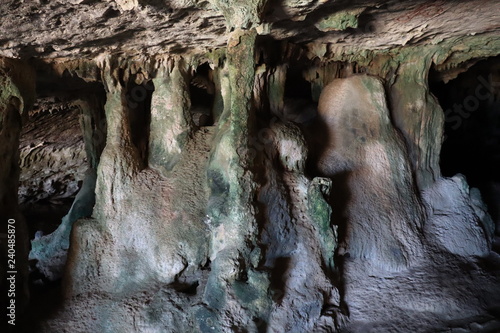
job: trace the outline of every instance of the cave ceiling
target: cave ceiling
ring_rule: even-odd
[[[482,37],[485,45],[498,38],[500,27],[499,1],[493,0],[469,1],[324,1],[304,0],[236,1],[214,0],[210,1],[182,0],[165,1],[157,0],[53,0],[2,1],[0,8],[0,56],[18,58],[92,58],[104,53],[143,55],[200,53],[226,46],[229,33],[233,28],[256,28],[259,34],[268,35],[277,40],[288,40],[295,43],[308,43],[312,42],[330,44],[338,51],[350,53],[365,50],[386,50],[403,46],[435,44],[469,36]]]

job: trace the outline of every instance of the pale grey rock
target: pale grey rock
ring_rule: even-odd
[[[264,230],[263,240],[268,246],[265,256],[267,266],[272,269],[273,305],[269,320],[269,332],[301,332],[318,331],[322,324],[328,323],[333,327],[343,319],[340,303],[339,292],[330,279],[334,268],[333,257],[337,245],[336,228],[331,224],[328,200],[330,180],[316,178],[311,181],[304,176],[307,147],[299,128],[291,123],[275,122],[270,128],[273,140],[266,148],[266,159],[268,183],[263,187],[259,195],[261,202],[265,205],[267,220]],[[277,162],[285,170],[280,175],[270,166]],[[329,308],[329,313],[323,313],[325,308]],[[322,191],[321,186],[327,187]]]
[[[482,202],[476,191],[470,190],[465,179],[461,174],[449,179],[442,179],[437,182],[430,188],[424,191],[423,197],[431,215],[426,222],[425,229],[426,238],[451,253],[463,256],[475,256],[484,257],[488,255],[490,251],[494,227],[493,223]]]
[[[150,132],[149,137],[149,163],[152,167],[157,168],[163,172],[170,171],[178,161],[181,155],[182,149],[190,133],[190,129],[192,124],[188,111],[191,106],[190,96],[188,92],[189,77],[187,71],[187,66],[181,58],[173,66],[170,71],[165,64],[161,68],[157,78],[153,79],[149,86],[152,91]]]
[[[100,290],[111,293],[130,293],[151,282],[173,283],[182,272],[204,264],[207,259],[207,246],[204,225],[202,221],[203,211],[199,206],[202,202],[191,204],[188,209],[179,204],[183,198],[204,196],[200,169],[206,160],[204,156],[186,156],[180,161],[177,169],[167,178],[156,170],[145,167],[137,146],[132,142],[129,113],[131,106],[125,102],[126,87],[111,78],[113,74],[104,69],[108,94],[107,102],[105,106],[108,128],[107,144],[101,156],[97,174],[96,196],[107,200],[97,200],[93,213],[93,219],[82,220],[76,224],[71,243],[75,251],[69,253],[68,262],[72,272],[68,285],[68,295],[73,296],[92,290]],[[205,133],[199,133],[197,143],[204,143]],[[185,149],[197,152],[192,148],[195,143],[191,140],[191,145]],[[144,207],[136,210],[130,207]],[[155,209],[144,208],[151,206]]]
[[[46,236],[36,237],[31,242],[31,249],[29,256],[29,260],[36,260],[36,267],[38,271],[44,275],[44,277],[51,281],[56,281],[62,278],[66,264],[67,254],[70,244],[70,235],[73,223],[82,218],[91,217],[95,201],[95,192],[96,174],[95,170],[89,169],[86,174],[82,187],[76,196],[72,205],[67,215],[63,217],[60,225],[54,232]]]

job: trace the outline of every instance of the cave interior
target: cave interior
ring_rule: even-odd
[[[407,332],[500,333],[500,29],[497,25],[499,1],[338,1],[172,1],[127,0],[73,1],[39,1],[37,6],[13,2],[0,8],[5,17],[0,26],[5,36],[0,39],[0,214],[5,230],[1,232],[2,307],[7,309],[6,332]],[[24,20],[30,32],[20,31],[16,20]],[[9,264],[14,247],[16,264]],[[8,296],[15,285],[16,297]]]

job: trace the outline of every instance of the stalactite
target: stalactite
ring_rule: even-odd
[[[98,171],[98,176],[96,192],[102,200],[99,200],[96,206],[97,217],[106,211],[105,207],[116,207],[115,203],[119,203],[127,185],[134,176],[138,173],[141,168],[141,161],[138,150],[133,144],[132,140],[128,110],[131,106],[131,102],[127,95],[127,87],[123,84],[127,80],[120,75],[120,68],[112,61],[107,59],[103,64],[103,80],[106,90],[107,99],[104,107],[106,116],[107,126],[107,132],[106,145],[101,155]],[[115,214],[114,208],[108,213]],[[112,179],[107,176],[113,175]],[[101,217],[107,217],[106,214]]]
[[[439,160],[439,154],[442,140],[444,116],[442,111],[434,96],[429,93],[427,81],[427,75],[430,65],[431,57],[419,57],[403,61],[397,69],[395,81],[391,88],[392,119],[405,138],[417,183],[420,189],[424,190],[440,177]]]
[[[151,117],[149,151],[149,162],[152,167],[158,168],[164,173],[171,170],[179,160],[183,148],[187,141],[191,131],[192,125],[191,117],[189,112],[191,105],[188,88],[190,79],[187,70],[187,63],[181,58],[173,60],[173,68],[169,69],[164,65],[159,68],[157,76],[152,81],[154,89],[151,105]]]
[[[106,135],[107,131],[106,126],[106,120],[102,103],[104,102],[100,97],[95,95],[85,99],[81,99],[76,102],[81,111],[81,118],[80,123],[84,138],[85,148],[90,167],[95,170],[97,170],[101,154],[104,149],[106,142]],[[103,100],[106,96],[102,96]]]

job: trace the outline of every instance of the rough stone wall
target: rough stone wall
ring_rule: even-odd
[[[443,112],[428,89],[427,76],[431,65],[451,77],[472,59],[499,54],[500,40],[493,32],[491,13],[476,25],[485,35],[470,36],[472,27],[452,29],[436,37],[441,13],[449,21],[452,12],[472,6],[468,1],[456,5],[423,3],[408,5],[393,1],[386,5],[396,11],[379,12],[375,3],[344,10],[335,2],[286,1],[281,4],[234,1],[171,3],[171,12],[155,1],[109,1],[95,5],[88,15],[104,25],[100,49],[86,44],[86,22],[73,42],[80,48],[71,49],[72,42],[60,41],[61,50],[25,50],[26,54],[73,56],[81,49],[90,59],[52,59],[36,69],[41,73],[52,72],[52,81],[73,79],[103,84],[106,102],[86,96],[76,99],[82,115],[83,138],[89,169],[81,190],[57,231],[32,243],[31,259],[38,259],[38,269],[50,279],[62,278],[62,305],[36,329],[41,332],[492,332],[499,328],[498,313],[500,302],[497,253],[490,251],[495,230],[476,189],[470,189],[463,177],[442,178],[438,162],[442,142]],[[20,115],[32,102],[34,73],[22,76],[27,67],[8,59],[2,61],[0,107],[2,144],[7,163],[0,165],[0,206],[7,216],[19,216],[13,195],[17,185],[17,137],[21,127]],[[224,17],[227,35],[211,42],[214,49],[201,51],[193,44],[204,39],[199,34],[186,39],[186,50],[157,43],[144,54],[130,51],[138,44],[143,51],[151,40],[142,30],[110,51],[109,29],[138,17],[146,18],[157,7],[161,8],[153,23],[172,17],[175,33],[193,24],[204,29]],[[192,86],[202,63],[212,71],[205,86],[213,90],[212,125],[204,126],[194,118]],[[371,41],[359,30],[369,17],[365,13],[400,19],[384,25],[381,31],[402,21],[411,29]],[[8,55],[24,55],[18,44],[5,48]],[[287,37],[314,42],[296,43],[275,40]],[[19,241],[24,245],[28,239],[20,223]],[[311,25],[317,30],[303,34],[296,29]],[[27,253],[19,252],[21,266],[26,268]],[[414,27],[425,18],[430,29]],[[150,35],[158,35],[165,26],[160,24]],[[485,8],[494,8],[493,1],[484,1]],[[147,23],[134,22],[137,30]],[[107,15],[110,24],[99,21]],[[57,11],[73,6],[65,3]]]
[[[35,204],[40,201],[51,201],[55,202],[69,198],[73,198],[79,190],[79,184],[82,180],[87,167],[87,155],[85,151],[84,142],[79,123],[80,112],[76,106],[72,107],[66,103],[53,103],[49,101],[45,101],[34,107],[36,110],[23,125],[20,146],[20,166],[22,171],[20,177],[18,196],[20,205],[26,205]]]
[[[100,330],[145,331],[231,331],[238,327],[247,331],[300,332],[360,331],[372,326],[374,331],[425,331],[450,325],[464,316],[477,318],[485,329],[497,324],[484,313],[499,300],[487,296],[499,282],[478,266],[467,276],[457,277],[457,265],[473,265],[477,257],[488,258],[493,226],[478,196],[461,179],[425,178],[430,184],[422,191],[416,176],[426,170],[411,151],[410,137],[418,138],[434,157],[438,153],[434,144],[426,145],[422,132],[411,134],[398,130],[402,125],[393,118],[401,106],[387,103],[405,92],[386,90],[383,77],[331,70],[319,99],[318,116],[296,117],[286,112],[283,84],[288,72],[271,67],[255,72],[255,33],[236,30],[225,54],[211,63],[220,82],[213,85],[222,98],[223,111],[215,126],[198,127],[190,120],[188,87],[190,59],[174,58],[166,62],[142,65],[150,71],[139,75],[156,84],[151,91],[151,122],[146,160],[132,137],[133,106],[130,99],[133,63],[108,57],[99,64],[107,94],[105,109],[108,124],[106,146],[98,163],[96,201],[92,218],[78,221],[73,229],[65,279],[65,305],[56,318],[44,323],[44,331],[64,330],[65,325],[76,331]],[[440,299],[452,300],[454,306],[447,309]],[[365,71],[380,72],[380,67],[369,65]],[[451,279],[441,291],[440,279]],[[423,94],[432,99],[423,82]],[[173,82],[166,90],[161,82]],[[88,306],[102,310],[87,311]],[[481,303],[486,296],[489,306]]]

